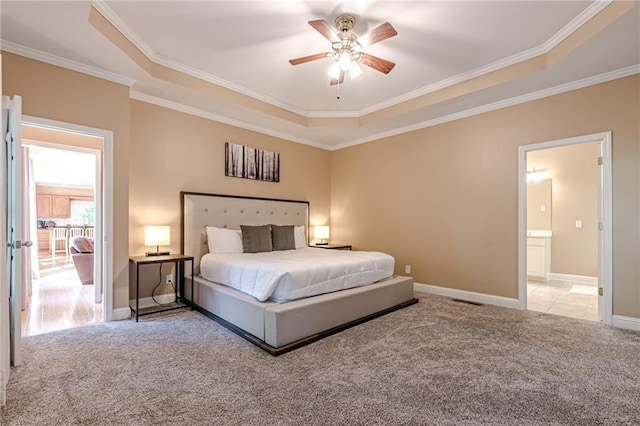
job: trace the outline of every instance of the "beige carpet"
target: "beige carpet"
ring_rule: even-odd
[[[205,317],[189,311],[145,319],[139,323],[124,321],[100,324],[26,338],[24,342],[24,366],[13,369],[8,390],[8,406],[0,412],[0,425],[13,425],[486,425],[635,425],[640,424],[640,333],[608,328],[600,324],[539,313],[470,305],[435,296],[424,296],[418,304],[358,326],[277,358],[269,355]]]

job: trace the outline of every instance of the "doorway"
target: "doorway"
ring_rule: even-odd
[[[519,304],[520,308],[612,324],[611,238],[611,134],[608,132],[529,145],[520,147],[519,178]]]
[[[25,136],[34,140],[48,140],[32,133],[47,132],[51,135],[49,143],[68,146],[66,148],[84,150],[95,154],[95,182],[94,203],[95,215],[94,238],[94,302],[101,304],[102,312],[101,321],[110,321],[114,319],[113,302],[113,249],[112,245],[113,235],[113,212],[111,207],[113,198],[113,133],[110,131],[36,117],[22,116],[22,128],[29,128],[32,132]],[[87,136],[98,142],[92,145],[86,143]]]
[[[101,159],[102,139],[52,130],[45,130],[23,125],[22,132],[23,136],[25,187],[28,197],[27,214],[31,219],[30,224],[33,243],[31,253],[32,284],[27,286],[23,300],[22,321],[22,337],[102,322],[102,300],[95,295],[100,293],[101,281],[96,272],[94,258],[96,206],[95,200],[97,184],[100,180],[96,168]]]

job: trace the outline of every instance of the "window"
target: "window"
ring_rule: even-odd
[[[95,214],[94,202],[89,200],[84,200],[70,199],[70,216],[72,224],[76,224],[95,225]]]

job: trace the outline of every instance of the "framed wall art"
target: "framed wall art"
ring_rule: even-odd
[[[279,153],[264,150],[227,142],[225,145],[225,175],[227,176],[244,178],[272,182],[279,182],[280,178],[279,171]]]

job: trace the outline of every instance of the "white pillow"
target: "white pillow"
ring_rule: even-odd
[[[234,254],[243,253],[242,235],[240,230],[232,230],[207,226],[206,228],[209,253],[216,254]]]
[[[304,226],[295,226],[294,229],[295,249],[299,249],[302,248],[307,247],[307,237],[306,233],[305,228]]]

